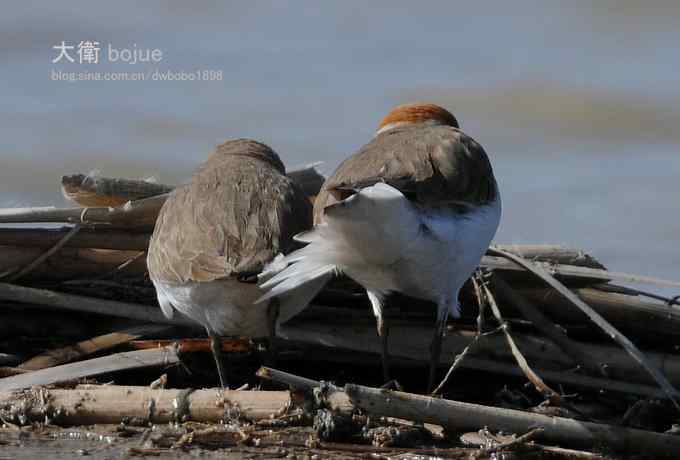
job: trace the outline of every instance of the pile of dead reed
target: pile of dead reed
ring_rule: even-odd
[[[222,346],[243,389],[238,390],[194,389],[215,383],[206,354],[210,349],[199,328],[180,315],[169,321],[159,310],[145,267],[145,253],[156,216],[171,187],[137,181],[73,175],[62,178],[63,193],[81,206],[68,208],[0,209],[0,225],[0,236],[0,421],[6,427],[42,423],[70,426],[123,423],[127,426],[176,423],[174,434],[140,449],[141,454],[154,455],[166,448],[196,446],[265,448],[276,445],[348,456],[395,457],[406,453],[454,458],[487,458],[500,451],[550,458],[599,458],[613,451],[671,458],[680,446],[676,433],[680,379],[680,312],[678,300],[627,287],[632,284],[679,288],[680,283],[611,271],[585,252],[551,245],[493,246],[462,293],[463,319],[450,324],[442,352],[442,382],[435,395],[421,396],[435,309],[423,302],[397,296],[389,302],[390,348],[399,382],[412,392],[379,389],[379,341],[363,291],[346,278],[331,283],[308,310],[281,328],[277,365],[306,377],[267,368],[254,372],[266,356],[262,345],[246,338],[225,338]],[[312,167],[290,172],[313,198],[323,178]],[[293,425],[315,427],[302,443],[278,431]]]

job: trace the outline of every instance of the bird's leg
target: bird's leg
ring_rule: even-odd
[[[276,333],[278,318],[279,318],[280,304],[278,298],[273,298],[269,303],[267,310],[268,332],[269,346],[267,360],[270,367],[274,366],[275,364],[277,354]]]
[[[430,348],[430,368],[428,386],[428,393],[432,391],[434,387],[437,369],[439,365],[441,350],[442,339],[445,332],[447,319],[449,314],[449,306],[448,301],[441,301],[438,305],[437,320],[436,318],[435,329]]]
[[[222,344],[219,336],[214,333],[209,329],[207,329],[208,335],[210,339],[210,343],[211,349],[216,365],[220,382],[221,387],[223,390],[228,388],[227,383],[225,378],[226,374],[223,366],[222,359]]]
[[[384,317],[383,316],[383,308],[381,295],[378,294],[372,291],[367,291],[377,323],[377,331],[378,335],[381,339],[381,353],[384,382],[390,382],[388,342],[389,330]]]

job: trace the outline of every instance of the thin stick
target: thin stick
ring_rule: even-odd
[[[77,224],[72,227],[70,231],[62,237],[59,241],[37,258],[16,273],[10,275],[7,279],[9,281],[14,281],[29,273],[55,253],[60,249],[80,231],[80,225]]]
[[[447,372],[445,376],[435,389],[432,391],[431,395],[436,395],[440,393],[445,385],[446,385],[457,368],[458,369],[463,364],[463,360],[478,342],[480,338],[500,332],[505,326],[500,326],[497,328],[488,332],[479,334],[479,330],[469,344],[465,347],[461,353],[457,355],[454,361]]]
[[[508,330],[508,326],[501,314],[498,306],[493,295],[486,285],[482,285],[482,289],[488,300],[492,311],[496,319],[501,325],[507,342],[518,365],[522,370],[526,376],[532,383],[540,393],[547,397],[555,404],[559,404],[561,400],[561,396],[544,382],[541,377],[537,375],[529,365],[526,359],[520,351]]]
[[[679,394],[661,371],[649,361],[641,351],[625,336],[588,305],[538,265],[527,261],[519,257],[507,252],[494,249],[489,249],[490,253],[504,257],[508,259],[533,273],[559,292],[566,298],[583,311],[587,316],[616,342],[624,348],[634,360],[638,362],[654,379],[667,394],[676,408],[680,411],[680,406],[676,398]]]
[[[108,273],[105,273],[98,276],[94,279],[103,279],[112,277],[122,271],[133,263],[138,260],[142,257],[146,255],[146,251],[142,251],[131,257],[127,260],[116,267]]]
[[[584,352],[579,344],[569,339],[564,330],[560,328],[546,316],[542,312],[506,283],[499,274],[494,274],[491,279],[491,284],[501,297],[508,299],[520,312],[527,319],[533,323],[535,327],[555,343],[562,351],[593,374],[599,374],[605,376],[602,367],[590,357],[591,356]]]
[[[0,392],[4,392],[22,389],[37,385],[45,385],[75,380],[85,377],[90,377],[118,371],[154,367],[165,367],[179,363],[179,357],[174,347],[167,347],[155,349],[120,353],[103,357],[62,365],[5,378],[0,380]]]

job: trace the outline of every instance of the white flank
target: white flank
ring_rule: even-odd
[[[443,298],[456,299],[460,288],[477,266],[495,233],[500,219],[501,208],[500,200],[490,205],[477,207],[464,214],[460,214],[448,208],[424,210],[411,203],[401,192],[384,183],[378,183],[326,209],[325,223],[296,237],[309,245],[272,262],[265,271],[261,288],[270,291],[257,302],[286,294],[299,296],[311,286],[318,291],[334,273],[345,273],[369,291],[379,294],[396,291],[439,303]],[[450,313],[459,317],[458,305],[454,300]]]

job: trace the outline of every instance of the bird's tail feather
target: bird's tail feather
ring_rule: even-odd
[[[372,271],[375,266],[388,265],[400,256],[401,250],[413,240],[418,230],[416,216],[406,198],[397,190],[386,184],[379,183],[363,189],[358,193],[326,209],[326,222],[298,235],[295,239],[309,244],[285,257],[279,256],[266,266],[259,278],[261,289],[269,291],[256,302],[262,302],[275,297],[291,304],[297,299],[309,302],[333,275],[343,272],[350,274],[366,269]],[[287,295],[288,299],[281,297]]]
[[[335,270],[334,266],[317,259],[305,257],[303,251],[308,248],[303,248],[285,257],[280,255],[267,265],[259,277],[261,289],[268,291],[255,302],[260,303],[273,298],[278,298],[279,304],[279,324],[283,324],[306,308],[332,277]]]

